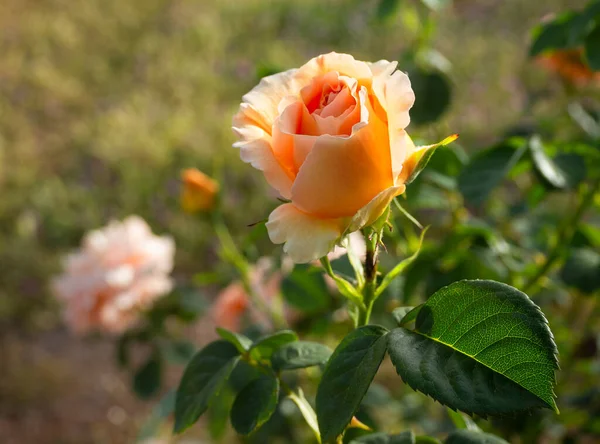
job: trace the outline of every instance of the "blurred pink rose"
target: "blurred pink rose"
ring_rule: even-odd
[[[106,227],[89,232],[83,239],[81,248],[66,257],[64,273],[53,280],[52,288],[58,299],[65,304],[65,319],[70,328],[77,333],[84,333],[96,329],[116,333],[122,332],[137,321],[140,311],[146,309],[157,299],[169,292],[173,286],[169,275],[173,267],[174,241],[168,236],[155,236],[145,221],[137,216],[130,216],[121,222],[113,221]]]
[[[211,311],[211,316],[216,325],[232,331],[241,331],[242,323],[245,318],[250,321],[271,328],[271,318],[269,313],[265,313],[261,308],[273,309],[273,304],[280,303],[279,297],[282,275],[281,271],[271,271],[272,265],[270,258],[261,258],[250,272],[250,282],[255,293],[260,299],[262,306],[258,306],[252,302],[241,282],[233,282],[221,291],[214,302]]]

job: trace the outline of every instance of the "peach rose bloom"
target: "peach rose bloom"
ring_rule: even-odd
[[[157,299],[169,292],[173,286],[169,275],[173,267],[174,243],[170,237],[153,235],[147,223],[137,216],[131,216],[120,222],[114,221],[104,228],[92,231],[85,235],[80,249],[66,257],[63,274],[53,280],[52,288],[58,299],[64,303],[65,319],[70,328],[77,333],[85,333],[92,330],[101,330],[114,333],[121,333],[138,320],[141,310],[147,309]]]
[[[240,150],[241,159],[263,172],[268,183],[290,202],[280,206],[271,213],[267,223],[270,238],[276,244],[284,243],[284,249],[296,263],[304,263],[320,258],[330,252],[343,235],[372,224],[383,212],[394,197],[404,192],[405,183],[416,163],[414,156],[418,152],[405,130],[409,123],[409,111],[415,99],[408,76],[396,70],[397,62],[382,61],[371,63],[355,60],[351,55],[331,53],[316,57],[299,68],[266,77],[244,97],[238,113],[233,117],[233,130],[240,140],[233,145]]]
[[[214,205],[216,195],[219,189],[218,183],[200,171],[194,168],[190,168],[183,171],[181,175],[182,180],[181,205],[184,211],[191,213],[202,211],[210,210]]]

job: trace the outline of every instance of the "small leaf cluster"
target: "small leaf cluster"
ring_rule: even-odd
[[[186,368],[176,394],[174,431],[179,434],[196,422],[207,410],[231,378],[233,371],[239,368],[246,373],[247,379],[236,395],[229,412],[230,420],[234,429],[241,435],[249,435],[266,423],[275,412],[279,403],[281,390],[290,391],[281,379],[281,372],[285,370],[296,370],[325,364],[332,352],[329,348],[318,343],[298,340],[298,336],[292,331],[286,330],[262,337],[254,341],[241,334],[218,328],[217,332],[222,339],[212,342],[196,353]]]
[[[554,373],[558,366],[556,346],[546,320],[540,310],[525,294],[514,288],[500,282],[481,280],[465,281],[455,283],[436,292],[423,304],[409,311],[401,308],[398,312],[399,326],[391,330],[374,325],[360,327],[346,336],[335,350],[325,368],[316,399],[316,412],[323,441],[328,442],[342,434],[356,412],[386,354],[405,383],[452,409],[480,416],[506,415],[541,407],[557,410],[554,398]],[[414,329],[406,328],[414,321]]]

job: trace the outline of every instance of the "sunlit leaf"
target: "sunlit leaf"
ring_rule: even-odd
[[[414,331],[398,327],[388,334],[388,352],[397,371],[406,383],[451,408],[482,416],[499,415],[541,407],[556,409],[553,390],[555,370],[559,367],[556,357],[557,350],[545,318],[539,309],[525,294],[514,288],[496,281],[459,281],[434,293],[421,308],[417,316]]]
[[[567,187],[568,182],[565,174],[551,158],[545,153],[544,146],[539,136],[535,135],[529,140],[529,147],[534,166],[543,179],[554,188],[563,189]]]

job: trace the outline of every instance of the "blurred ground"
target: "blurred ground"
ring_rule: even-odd
[[[58,308],[46,289],[48,278],[60,268],[60,257],[77,244],[85,231],[135,212],[147,219],[157,233],[172,232],[178,246],[176,273],[182,280],[211,263],[214,254],[207,226],[183,214],[178,207],[178,175],[181,168],[194,166],[211,173],[215,156],[224,158],[228,165],[225,184],[229,222],[235,230],[262,218],[273,203],[263,198],[267,189],[261,178],[239,160],[237,151],[231,149],[230,120],[241,98],[264,73],[297,66],[313,56],[333,50],[350,53],[363,60],[396,59],[413,43],[421,22],[412,2],[403,2],[398,15],[382,24],[375,22],[376,0],[203,1],[181,0],[90,0],[82,3],[62,0],[3,0],[0,7],[0,434],[3,443],[131,443],[151,407],[130,395],[128,376],[115,368],[111,340],[74,338],[62,327]],[[412,130],[430,141],[460,131],[462,144],[471,150],[490,142],[514,123],[541,113],[555,126],[552,101],[532,110],[528,106],[529,94],[555,88],[550,78],[525,57],[530,28],[545,14],[583,5],[584,1],[458,1],[434,19],[437,25],[433,46],[452,63],[453,102],[443,119],[431,127]]]

